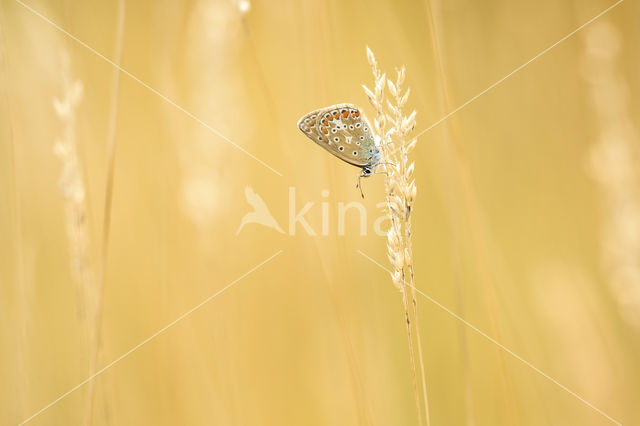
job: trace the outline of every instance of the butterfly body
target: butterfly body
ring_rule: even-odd
[[[381,154],[376,144],[376,140],[370,125],[360,110],[351,104],[338,104],[313,111],[303,116],[298,122],[298,127],[306,136],[338,158],[352,165],[362,168],[361,177],[369,177],[381,160]]]

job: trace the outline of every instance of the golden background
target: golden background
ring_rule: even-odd
[[[352,101],[374,116],[360,85],[373,86],[364,46],[370,46],[385,72],[406,64],[411,108],[417,109],[416,135],[612,5],[610,1],[251,1],[0,1],[0,424],[19,424],[114,360],[119,361],[30,420],[35,425],[418,425],[402,304],[388,273],[360,254],[359,250],[386,266],[386,239],[372,233],[384,195],[383,175],[364,180],[367,236],[359,235],[357,215],[350,211],[344,237],[337,233],[337,203],[362,200],[355,186],[358,171],[315,146],[296,128],[296,120],[310,109]],[[640,5],[626,0],[422,135],[414,152],[418,197],[413,219],[417,287],[432,299],[418,299],[432,425],[575,425],[640,424],[640,139],[638,135],[640,80]],[[285,233],[250,223],[236,236],[241,218],[251,209],[244,195],[249,186],[263,199]],[[311,236],[300,227],[289,233],[289,187],[295,188],[297,213],[308,202],[315,203],[305,218],[319,235]],[[176,319],[232,282],[233,286],[175,324]],[[321,235],[322,203],[329,207],[329,235]],[[171,326],[122,359],[117,359],[167,325]],[[268,165],[273,171],[220,137],[220,133]],[[281,249],[282,253],[246,276],[242,276]],[[513,352],[504,351],[479,330]]]

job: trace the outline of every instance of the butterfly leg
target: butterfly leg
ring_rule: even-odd
[[[356,187],[360,189],[362,199],[363,197],[364,199],[364,195],[362,189],[360,180],[361,180],[362,175],[361,173],[358,177],[358,181],[356,185]]]
[[[371,169],[367,166],[366,166],[364,167],[363,167],[361,172],[359,176],[358,177],[358,182],[356,186],[356,187],[360,189],[361,195],[363,199],[365,197],[364,196],[361,185],[361,178],[365,177],[365,178],[369,177],[373,174]]]
[[[376,170],[378,166],[383,165],[389,165],[396,166],[392,163],[379,163],[375,165]],[[385,171],[376,171],[371,174],[384,174],[388,176],[389,174]]]
[[[380,165],[389,165],[395,167],[395,164],[390,162],[383,162],[376,164],[376,167]]]

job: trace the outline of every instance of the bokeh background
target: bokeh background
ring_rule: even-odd
[[[18,424],[274,254],[282,253],[31,420],[36,425],[417,425],[402,301],[388,274],[356,251],[360,250],[386,265],[386,239],[372,232],[384,194],[383,175],[366,180],[367,235],[360,235],[357,214],[350,212],[344,236],[337,233],[337,204],[361,200],[355,184],[358,171],[313,145],[296,128],[297,119],[312,108],[352,101],[373,116],[360,84],[373,85],[364,47],[369,45],[386,72],[404,64],[418,117],[417,134],[614,3],[606,0],[565,1],[289,1],[76,1],[0,0],[0,424]],[[418,198],[413,217],[417,288],[625,426],[640,423],[640,140],[639,135],[640,5],[627,0],[420,137],[414,156]],[[418,302],[432,425],[606,425],[615,423],[423,297]],[[252,210],[244,195],[248,186],[265,201],[284,233],[252,223],[236,235],[242,216]],[[306,220],[319,235],[312,236],[299,226],[289,233],[290,187],[295,189],[295,212],[312,201]],[[324,202],[329,220],[329,235],[320,235]],[[237,149],[219,135],[224,135],[276,171]]]

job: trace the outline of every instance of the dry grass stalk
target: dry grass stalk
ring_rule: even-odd
[[[439,20],[434,15],[442,8],[439,0],[425,0],[425,7],[426,16],[430,34],[431,45],[436,69],[438,74],[440,90],[440,102],[443,115],[455,109],[445,70],[445,66],[441,48],[440,33],[438,26]],[[463,362],[463,372],[465,389],[464,393],[466,417],[466,425],[474,426],[473,400],[470,375],[469,356],[467,348],[467,330],[464,324],[459,324],[461,347],[460,351]],[[459,147],[462,136],[456,117],[452,117],[447,121],[448,127],[447,137],[449,145],[454,144]],[[458,299],[458,312],[464,317],[464,308],[462,286],[459,278],[456,278],[455,283]],[[458,230],[451,217],[449,222],[452,235],[455,241],[459,241]],[[455,244],[453,247],[455,259],[460,259],[459,249]],[[447,203],[452,204],[450,197]],[[511,406],[510,401],[506,401]]]
[[[64,84],[64,96],[60,99],[54,99],[53,105],[56,113],[63,125],[63,132],[62,137],[55,141],[54,151],[62,163],[62,170],[59,184],[65,204],[66,225],[69,244],[72,277],[77,289],[80,306],[80,314],[82,318],[90,317],[94,314],[97,300],[96,296],[95,275],[91,264],[89,228],[87,222],[86,191],[77,147],[75,130],[76,124],[76,110],[83,96],[83,84],[79,81],[72,82],[66,75]]]
[[[2,75],[0,86],[3,100],[2,116],[8,121],[6,137],[8,141],[10,165],[13,176],[11,189],[14,202],[13,215],[13,236],[15,247],[15,283],[18,290],[18,300],[16,304],[20,317],[18,324],[17,348],[19,354],[29,354],[29,331],[31,319],[31,288],[30,281],[26,279],[22,218],[17,162],[16,143],[14,137],[14,122],[10,99],[9,83],[10,77],[8,59],[8,48],[5,34],[6,22],[0,22],[0,68]],[[19,396],[20,408],[26,415],[28,404],[28,397],[30,393],[30,380],[28,372],[28,356],[17,356],[16,371],[21,380],[17,387],[16,391]],[[5,10],[0,6],[4,17]]]
[[[90,349],[98,346],[98,332],[93,326],[98,319],[100,293],[90,256],[90,236],[87,221],[86,189],[79,157],[75,133],[76,121],[76,110],[82,98],[83,92],[83,85],[79,80],[72,83],[66,74],[63,82],[65,94],[63,98],[54,100],[54,108],[63,125],[63,136],[57,140],[54,146],[54,151],[61,161],[63,166],[60,182],[60,187],[65,203],[66,225],[69,243],[72,277],[78,293],[79,314],[82,319],[86,320],[89,345]],[[95,370],[94,357],[90,356],[89,374]],[[92,402],[93,384],[88,391],[89,395],[88,404]]]
[[[93,327],[93,333],[95,337],[92,348],[93,352],[90,361],[90,372],[93,373],[97,368],[102,347],[101,338],[104,289],[110,230],[115,161],[116,139],[116,130],[118,110],[118,100],[120,73],[119,68],[114,68],[113,72],[110,99],[110,109],[108,121],[107,146],[107,166],[104,197],[101,256],[100,266],[96,290],[98,294],[96,312]],[[117,10],[116,35],[114,62],[120,66],[122,54],[125,16],[125,0],[118,0]],[[88,397],[85,412],[84,424],[89,426],[92,422],[93,406],[95,391],[95,382],[91,381],[88,385]]]
[[[446,143],[452,150],[454,163],[450,167],[458,172],[450,175],[447,179],[459,179],[461,198],[470,230],[470,236],[475,248],[474,258],[487,305],[492,334],[500,340],[502,333],[500,324],[496,315],[497,310],[495,285],[490,268],[493,262],[489,257],[492,250],[488,241],[489,235],[481,205],[475,194],[472,178],[469,173],[468,162],[464,147],[462,132],[455,116],[451,116],[447,121]],[[425,0],[425,10],[429,30],[434,62],[439,81],[440,95],[439,99],[443,115],[453,111],[455,107],[445,68],[445,62],[438,23],[442,20],[433,15],[442,9],[441,0]],[[508,373],[503,351],[496,347],[495,352],[499,360],[500,376],[507,415],[511,423],[517,423],[513,397],[513,389],[507,378]],[[473,409],[473,404],[468,362],[464,360],[465,390],[465,406],[467,414],[467,425],[475,425]],[[460,241],[459,232],[455,223],[454,214],[455,205],[450,197],[448,197],[451,231],[455,241]],[[466,330],[461,326],[462,358],[467,360],[466,345]],[[456,278],[456,285],[462,302],[461,283]],[[460,304],[460,312],[464,314],[464,306]],[[460,256],[459,251],[455,256]],[[454,250],[460,250],[454,246]]]
[[[68,59],[65,59],[65,69],[63,73],[64,95],[62,99],[54,99],[53,103],[55,111],[63,125],[63,136],[56,141],[53,152],[60,158],[63,166],[60,181],[60,187],[65,203],[66,225],[68,235],[72,277],[77,289],[79,311],[80,317],[86,320],[87,325],[88,343],[90,348],[97,348],[99,339],[98,331],[95,326],[99,317],[101,293],[94,269],[91,261],[90,250],[90,235],[87,219],[86,189],[79,157],[75,131],[76,127],[76,111],[82,99],[83,93],[83,86],[81,81],[71,81],[68,70]],[[90,356],[89,365],[89,373],[95,372],[95,356]],[[92,405],[93,383],[88,390],[88,406]]]
[[[629,89],[619,65],[623,40],[619,30],[611,23],[603,20],[593,25],[585,31],[584,77],[588,84],[590,97],[595,112],[596,124],[600,133],[598,142],[590,148],[590,171],[599,188],[602,204],[603,221],[602,238],[602,265],[613,294],[619,305],[623,318],[636,330],[640,329],[640,228],[637,221],[640,216],[640,194],[637,189],[640,182],[640,159],[639,138],[627,96]]]
[[[65,204],[66,225],[69,245],[72,278],[76,286],[78,297],[79,315],[86,323],[89,349],[90,347],[89,368],[90,375],[96,370],[98,355],[100,348],[100,323],[102,292],[102,278],[100,273],[96,275],[91,256],[91,241],[88,221],[88,211],[86,197],[86,188],[78,150],[76,134],[76,112],[83,95],[83,85],[81,81],[71,81],[65,68],[63,82],[64,96],[60,99],[54,99],[54,109],[63,125],[63,135],[55,142],[54,151],[61,161],[63,166],[59,184]],[[88,396],[85,411],[85,424],[90,424],[95,383],[91,381],[87,390]],[[64,67],[68,68],[67,59]]]
[[[367,58],[373,72],[375,83],[373,91],[363,85],[364,90],[375,109],[374,129],[378,137],[384,165],[387,175],[385,182],[388,213],[391,225],[388,234],[388,257],[393,268],[392,281],[402,294],[413,375],[417,409],[420,424],[422,424],[420,397],[418,392],[415,355],[412,330],[412,323],[416,334],[418,360],[420,365],[421,379],[426,425],[430,424],[425,372],[419,326],[413,262],[411,216],[417,189],[413,177],[414,163],[409,160],[409,153],[414,149],[417,139],[409,139],[410,132],[415,128],[416,112],[412,111],[409,115],[405,115],[403,110],[407,102],[410,90],[404,91],[403,87],[405,76],[405,68],[397,70],[395,80],[387,79],[378,66],[373,52],[367,47]],[[392,97],[385,99],[385,86]],[[409,296],[411,301],[413,317],[412,321],[409,305]]]

